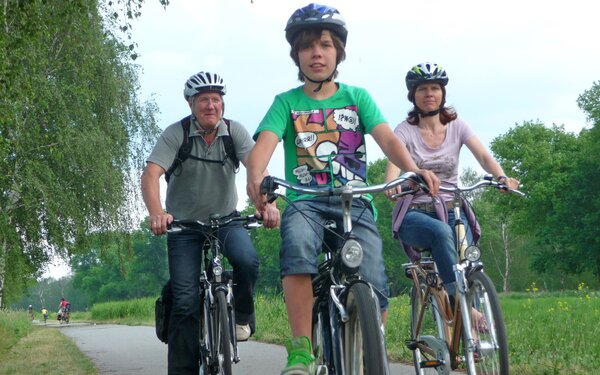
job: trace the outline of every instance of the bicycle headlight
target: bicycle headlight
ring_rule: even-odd
[[[341,251],[341,258],[344,265],[350,268],[355,268],[359,267],[362,261],[363,257],[363,251],[361,245],[357,241],[353,239],[348,239],[344,244]]]
[[[481,251],[477,246],[471,245],[465,250],[465,258],[470,261],[474,262],[479,260],[481,256]]]
[[[221,276],[223,272],[223,268],[220,266],[214,266],[213,269],[213,274],[216,276]]]

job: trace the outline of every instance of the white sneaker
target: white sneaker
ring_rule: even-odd
[[[244,341],[248,340],[251,334],[251,330],[249,324],[243,325],[236,324],[236,338],[238,342]]]

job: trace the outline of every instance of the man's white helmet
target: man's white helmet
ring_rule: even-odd
[[[204,72],[200,72],[193,75],[186,81],[184,88],[184,97],[187,101],[191,97],[203,92],[218,92],[222,95],[226,95],[226,84],[222,77],[216,73]]]

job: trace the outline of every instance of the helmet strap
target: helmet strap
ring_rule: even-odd
[[[207,130],[197,121],[196,117],[192,114],[191,119],[198,129],[194,132],[197,134],[203,136],[209,135],[216,132],[218,129],[218,125],[215,127]]]
[[[440,113],[441,109],[442,108],[438,108],[438,109],[433,111],[427,112],[422,112],[419,108],[419,115],[422,117],[429,117],[434,116]]]
[[[314,80],[309,77],[301,70],[300,71],[305,78],[309,81],[313,83],[319,84],[317,88],[312,91],[314,92],[318,92],[321,90],[324,83],[332,81],[334,76],[337,71],[337,64],[336,67],[328,78],[325,79],[320,81]]]

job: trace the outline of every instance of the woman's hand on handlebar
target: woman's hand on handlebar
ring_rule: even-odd
[[[172,223],[174,219],[172,215],[166,212],[161,212],[158,214],[151,214],[150,216],[149,225],[152,232],[156,235],[162,235],[166,233],[168,225]]]
[[[402,191],[402,185],[399,185],[385,191],[384,193],[387,197],[389,199],[393,201],[397,201]]]
[[[520,186],[520,181],[514,178],[508,177],[504,177],[499,182],[505,185],[510,189],[514,190],[518,190]]]
[[[429,170],[421,169],[416,171],[415,171],[424,181],[429,189],[429,194],[434,195],[438,194],[440,185],[440,181],[439,179],[434,172],[433,172]]]

